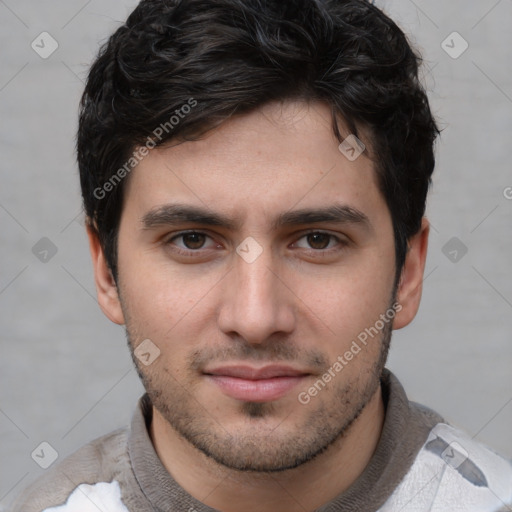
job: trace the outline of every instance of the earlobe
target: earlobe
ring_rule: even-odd
[[[117,286],[105,258],[104,252],[96,232],[89,224],[87,230],[90,251],[92,259],[98,302],[105,315],[114,323],[121,325],[125,323],[118,292]]]
[[[409,240],[409,246],[402,272],[397,292],[397,301],[401,306],[401,310],[397,314],[394,321],[393,329],[399,329],[409,324],[414,318],[418,310],[421,299],[425,265],[428,245],[429,223],[427,219],[423,217],[420,231]]]

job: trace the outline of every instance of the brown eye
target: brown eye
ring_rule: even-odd
[[[198,249],[202,248],[205,242],[206,236],[200,233],[189,233],[181,235],[183,243],[187,249],[192,249],[190,250]]]
[[[292,246],[295,248],[306,250],[311,255],[322,257],[332,256],[336,252],[342,251],[349,244],[346,240],[328,232],[320,231],[310,231],[299,238]]]
[[[214,257],[214,251],[219,253],[223,246],[216,242],[214,238],[206,233],[198,231],[185,231],[177,234],[164,241],[165,250],[172,256],[177,258],[181,258],[182,261],[191,263],[196,262],[200,262],[210,260]]]
[[[323,233],[314,233],[307,235],[307,241],[310,246],[314,249],[321,250],[327,248],[332,237],[333,236]]]

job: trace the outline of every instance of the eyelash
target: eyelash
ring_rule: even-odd
[[[329,245],[333,239],[337,242],[338,247],[323,249],[302,249],[316,256],[330,255],[334,252],[342,251],[348,245],[348,241],[340,239],[339,237],[328,232],[316,230],[311,230],[301,235],[297,241],[310,235],[315,234],[325,235],[329,237]],[[208,238],[213,239],[210,235],[201,231],[190,230],[177,233],[167,240],[164,245],[169,246],[173,245],[173,251],[179,255],[186,257],[196,257],[201,251],[206,249],[200,248],[195,250],[193,249],[183,249],[178,247],[173,244],[174,241],[187,235],[194,234],[203,235]],[[298,242],[294,242],[295,245]]]

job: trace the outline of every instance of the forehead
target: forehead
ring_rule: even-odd
[[[288,102],[272,103],[250,113],[231,118],[199,140],[172,144],[152,150],[132,172],[126,185],[125,204],[127,208],[138,212],[139,217],[158,206],[174,202],[205,207],[235,218],[240,222],[256,218],[273,222],[276,216],[294,208],[320,207],[331,203],[344,204],[359,210],[386,208],[378,188],[373,163],[365,152],[352,162],[338,148],[339,142],[333,134],[330,108],[322,103]]]

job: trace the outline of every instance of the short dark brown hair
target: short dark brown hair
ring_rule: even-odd
[[[390,211],[395,237],[397,276],[405,260],[408,239],[419,230],[435,161],[433,147],[439,132],[430,110],[426,94],[418,79],[420,57],[394,22],[367,0],[143,0],[102,47],[90,70],[81,103],[77,145],[77,152],[85,213],[91,226],[96,231],[114,277],[117,273],[117,236],[123,203],[124,178],[143,155],[135,149],[164,144],[172,139],[194,140],[229,117],[246,113],[274,100],[298,99],[323,101],[331,108],[334,134],[341,143],[342,138],[337,121],[340,115],[349,131],[363,139],[362,129],[367,133],[380,189]]]

